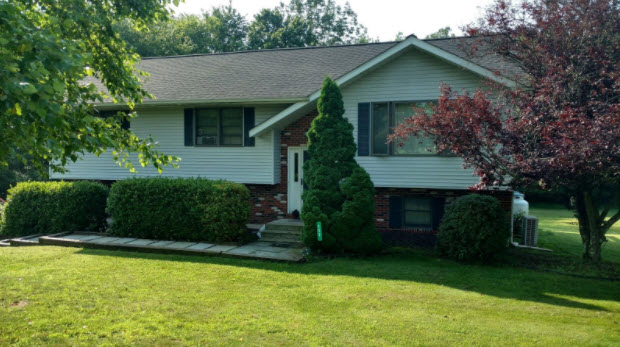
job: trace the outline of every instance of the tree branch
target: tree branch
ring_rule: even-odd
[[[599,217],[600,223],[604,223],[605,221],[605,219],[610,209],[610,206],[612,205],[607,205]]]
[[[602,232],[604,233],[611,228],[612,225],[613,227],[613,224],[620,220],[620,209],[608,220],[602,224]]]

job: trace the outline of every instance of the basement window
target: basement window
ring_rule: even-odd
[[[404,209],[403,213],[404,219],[404,226],[408,227],[423,228],[433,228],[433,198],[417,197],[406,197],[404,200]]]

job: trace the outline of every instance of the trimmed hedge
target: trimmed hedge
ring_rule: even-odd
[[[133,178],[113,183],[108,200],[107,210],[113,220],[109,233],[116,236],[169,240],[206,241],[215,242],[242,242],[248,234],[246,225],[250,215],[250,200],[249,191],[244,185],[225,181],[215,181],[199,178]]]
[[[7,203],[3,210],[0,220],[0,234],[11,236],[20,236],[43,233],[55,233],[69,231],[101,231],[105,229],[106,223],[106,215],[105,210],[108,188],[98,182],[78,181],[76,182],[23,182],[19,183],[8,191]]]
[[[498,200],[492,197],[472,194],[457,199],[447,207],[439,229],[436,248],[439,255],[461,261],[478,261],[487,262],[506,249],[510,233],[510,224],[509,215],[502,209]]]

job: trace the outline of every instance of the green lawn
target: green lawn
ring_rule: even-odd
[[[559,206],[545,204],[536,206],[530,209],[530,214],[537,216],[539,219],[539,246],[553,249],[556,253],[569,255],[580,257],[582,252],[581,239],[578,230],[577,221],[574,217],[572,212]],[[605,260],[620,263],[620,223],[616,223],[607,233],[608,242],[602,245],[602,255]]]
[[[27,345],[55,344],[162,345],[178,344],[239,345],[412,345],[620,345],[620,282],[593,280],[506,266],[462,265],[417,252],[364,259],[317,260],[307,264],[284,264],[246,260],[136,253],[54,247],[25,247],[21,248],[0,248],[0,345],[15,343]],[[545,246],[564,245],[573,237],[570,223],[565,230],[542,235]],[[555,223],[562,225],[561,218],[556,222],[541,221],[541,226],[550,233]],[[607,247],[606,253],[619,252],[617,248]],[[541,218],[545,211],[533,209]]]

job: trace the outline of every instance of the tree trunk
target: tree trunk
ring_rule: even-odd
[[[584,198],[584,202],[589,232],[590,236],[589,241],[589,260],[597,264],[601,262],[601,247],[604,240],[604,231],[601,224],[598,205],[592,198],[591,192],[587,191],[583,192]]]
[[[578,221],[579,230],[582,241],[583,249],[582,257],[584,261],[591,261],[591,243],[590,241],[591,237],[587,214],[585,206],[584,195],[579,193],[574,196],[575,200],[575,206],[576,210],[575,216]]]
[[[579,229],[583,245],[583,260],[599,264],[602,260],[602,246],[606,241],[605,233],[617,222],[620,221],[620,209],[606,220],[607,214],[612,206],[608,204],[601,214],[599,210],[602,199],[599,189],[595,190],[584,189],[575,191],[574,199],[576,212],[575,216],[578,220],[579,224]],[[613,201],[620,201],[617,195]],[[620,195],[620,191],[615,193]]]

